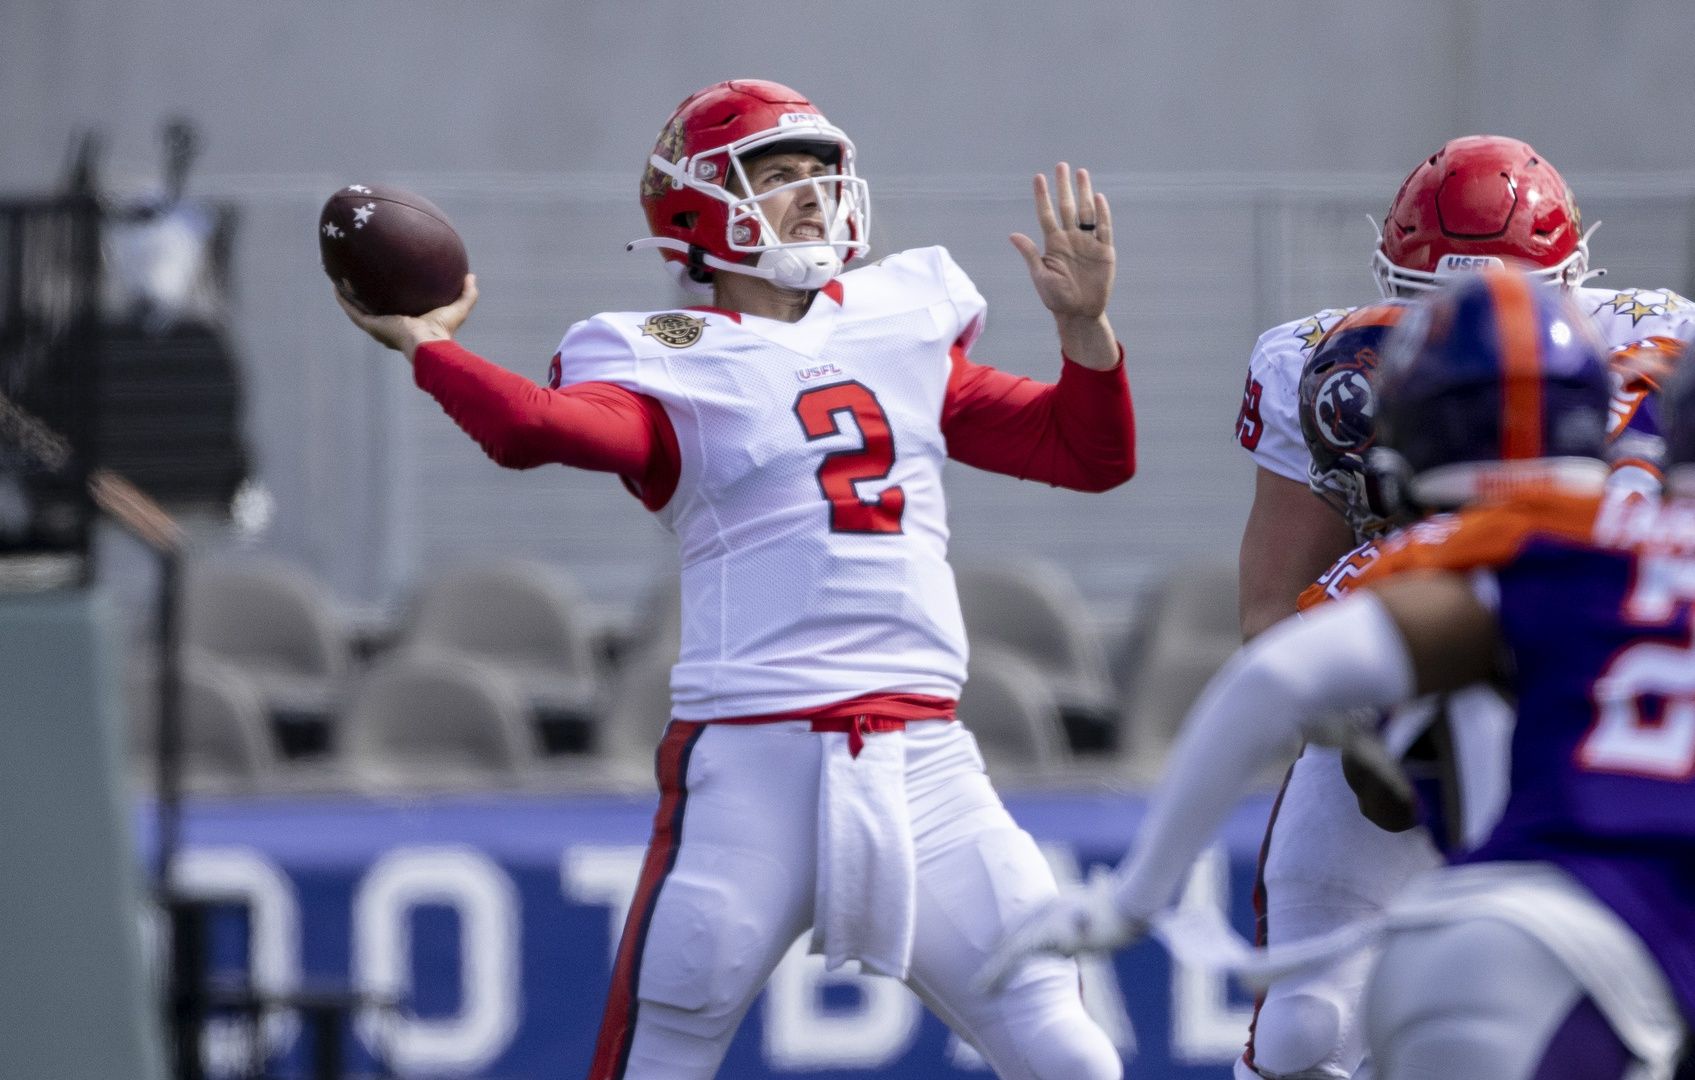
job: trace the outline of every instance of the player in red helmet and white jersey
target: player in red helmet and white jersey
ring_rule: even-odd
[[[1556,170],[1524,142],[1494,135],[1455,138],[1414,168],[1389,208],[1371,266],[1385,297],[1417,296],[1455,277],[1510,263],[1541,284],[1566,290],[1608,344],[1619,346],[1640,339],[1695,338],[1695,306],[1670,290],[1588,289],[1588,249],[1574,197]],[[1338,307],[1284,324],[1262,334],[1253,351],[1235,435],[1255,461],[1255,494],[1240,549],[1240,617],[1245,639],[1292,613],[1302,592],[1319,581],[1312,598],[1342,589],[1376,554],[1369,535],[1387,523],[1338,513],[1312,494],[1325,488],[1301,425],[1301,378],[1320,342],[1356,309]],[[1320,933],[1387,899],[1420,859],[1414,838],[1377,838],[1361,820],[1338,754],[1316,750],[1297,763],[1278,801],[1262,859],[1261,926],[1267,941],[1275,944]],[[1325,980],[1321,973],[1271,988],[1260,1005],[1236,1076],[1338,1078],[1351,1074],[1364,1050],[1353,1014],[1363,965]],[[1652,478],[1627,468],[1618,479],[1651,489]],[[1357,793],[1369,801],[1382,793],[1368,790]],[[1472,707],[1490,707],[1481,692]]]
[[[1319,937],[1355,920],[1376,915],[1414,873],[1436,864],[1438,854],[1401,799],[1389,797],[1375,785],[1354,792],[1339,748],[1307,744],[1289,770],[1266,827],[1255,881],[1256,935],[1261,942],[1281,943]],[[1375,440],[1373,378],[1386,341],[1413,308],[1410,301],[1395,298],[1352,309],[1332,325],[1297,375],[1299,425],[1313,500],[1364,541],[1333,565],[1300,597],[1303,607],[1344,592],[1377,556],[1376,539],[1397,525],[1396,509],[1366,466],[1364,455]],[[1356,1017],[1373,956],[1361,950],[1279,980],[1257,1001],[1246,1048],[1235,1066],[1237,1076],[1341,1078],[1355,1076],[1365,1057],[1364,1038]],[[1370,807],[1377,816],[1369,821],[1360,806]]]
[[[732,80],[692,94],[665,124],[640,183],[650,234],[630,247],[656,247],[684,280],[710,294],[710,306],[593,315],[565,332],[545,388],[485,361],[451,340],[476,299],[474,281],[456,304],[416,319],[349,317],[412,361],[416,380],[498,463],[519,468],[556,462],[615,473],[677,538],[681,554],[682,644],[656,763],[662,799],[621,944],[590,1077],[712,1077],[749,1005],[796,938],[809,929],[826,962],[902,979],[1004,1078],[1111,1080],[1122,1073],[1120,1054],[1085,1012],[1072,961],[1036,963],[1000,992],[982,993],[971,978],[999,933],[1057,892],[1043,855],[1001,806],[955,708],[966,670],[966,644],[948,553],[942,467],[949,458],[992,471],[1093,492],[1115,487],[1134,472],[1133,418],[1121,351],[1105,313],[1116,267],[1109,209],[1082,169],[1033,182],[1042,243],[1014,234],[1039,296],[1055,317],[1063,360],[1056,384],[1015,377],[970,360],[987,305],[944,248],[913,249],[843,272],[867,252],[870,201],[851,140],[795,90],[765,80]]]
[[[1587,287],[1589,254],[1575,198],[1553,166],[1520,140],[1496,136],[1468,136],[1452,140],[1413,169],[1391,204],[1370,264],[1384,297],[1415,295],[1454,275],[1509,261],[1539,281],[1566,288],[1610,347],[1659,336],[1686,342],[1695,336],[1695,305],[1670,289],[1604,289]],[[1249,637],[1288,614],[1298,594],[1358,538],[1306,490],[1309,458],[1298,421],[1298,384],[1302,367],[1323,335],[1352,308],[1328,308],[1262,333],[1251,354],[1235,437],[1255,463],[1255,496],[1241,544],[1241,618],[1244,635]]]

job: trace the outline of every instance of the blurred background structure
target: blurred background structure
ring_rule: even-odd
[[[1050,328],[1005,234],[1030,227],[1028,175],[1062,158],[1090,166],[1117,206],[1122,268],[1113,314],[1129,352],[1142,436],[1142,474],[1108,499],[1045,491],[961,470],[949,480],[958,557],[1040,554],[1061,563],[1103,610],[1126,599],[1149,572],[1194,555],[1233,556],[1251,473],[1229,436],[1248,350],[1260,329],[1319,308],[1370,298],[1371,225],[1415,161],[1455,134],[1488,130],[1526,138],[1568,175],[1589,222],[1604,219],[1592,259],[1622,285],[1685,285],[1695,176],[1682,133],[1695,129],[1695,102],[1666,83],[1695,14],[1673,0],[1611,4],[1435,1],[1416,4],[1079,3],[1044,12],[1016,3],[916,5],[869,0],[804,14],[749,4],[558,4],[513,0],[475,7],[439,0],[240,6],[207,0],[142,0],[116,8],[86,0],[0,6],[0,191],[39,191],[60,176],[72,138],[89,127],[104,133],[106,182],[141,193],[160,184],[156,131],[166,115],[190,116],[204,144],[190,193],[238,206],[243,220],[233,303],[256,472],[276,501],[260,546],[316,571],[341,598],[390,605],[426,571],[498,551],[569,564],[595,602],[619,609],[664,573],[668,543],[614,481],[552,469],[525,476],[492,469],[389,358],[337,320],[308,223],[335,186],[372,178],[413,186],[441,204],[465,237],[484,297],[464,337],[471,347],[540,379],[565,327],[592,311],[666,306],[674,301],[656,255],[625,255],[622,244],[642,232],[635,181],[662,118],[694,87],[746,71],[798,85],[856,138],[875,197],[875,250],[945,243],[992,304],[979,357],[1047,378],[1058,368]]]
[[[636,182],[661,120],[697,86],[744,73],[796,85],[854,137],[874,196],[874,250],[945,244],[991,302],[976,359],[1047,380],[1059,366],[1051,325],[1005,235],[1032,227],[1028,177],[1062,159],[1089,167],[1114,204],[1121,272],[1111,315],[1126,345],[1138,418],[1140,474],[1105,497],[1061,492],[950,466],[952,542],[976,649],[966,707],[997,778],[1051,792],[1148,779],[1183,707],[1234,642],[1234,555],[1252,490],[1252,464],[1231,437],[1248,353],[1260,330],[1320,308],[1370,300],[1372,229],[1408,169],[1451,136],[1483,131],[1523,137],[1555,163],[1576,191],[1607,284],[1689,290],[1695,267],[1695,96],[1684,91],[1695,8],[1675,0],[1439,0],[1247,4],[1232,0],[836,4],[391,0],[243,5],[214,0],[0,2],[0,200],[62,193],[90,176],[113,213],[103,249],[108,373],[108,443],[128,446],[134,479],[182,517],[195,542],[183,589],[185,776],[194,791],[276,796],[297,808],[336,792],[644,790],[676,641],[671,541],[614,479],[553,468],[520,474],[494,467],[382,351],[345,323],[317,264],[316,211],[339,185],[374,180],[418,189],[446,210],[466,241],[483,297],[462,338],[470,348],[540,380],[565,328],[595,311],[678,304],[656,255],[622,251],[643,230]],[[402,1030],[389,1060],[427,1072],[518,1075],[564,1051],[544,1039],[513,1052],[505,1014],[466,1012],[470,982],[426,1006],[464,1024]],[[115,600],[132,659],[124,683],[140,776],[155,742],[154,563],[110,529],[98,540],[98,584]],[[1162,1006],[1170,1037],[1141,1034],[1144,1061],[1166,1055],[1171,1076],[1216,1076],[1236,1033],[1228,1008],[1177,974]],[[184,871],[259,897],[262,975],[284,991],[299,986],[303,961],[266,936],[290,925],[276,879],[225,852]],[[547,900],[599,895],[593,852],[548,871]],[[835,1068],[769,1034],[746,1067]],[[234,845],[254,821],[239,809],[205,826]],[[271,1019],[267,1047],[294,1047],[299,1026]],[[1111,830],[1072,845],[1091,859],[1111,856]],[[187,252],[193,274],[146,276]],[[349,979],[346,954],[311,961]],[[178,411],[208,439],[194,452]],[[216,1060],[240,1060],[232,1034]],[[187,456],[147,458],[168,442]]]

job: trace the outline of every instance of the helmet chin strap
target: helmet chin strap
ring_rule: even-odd
[[[823,287],[841,271],[842,261],[831,245],[821,243],[797,247],[776,248],[762,252],[755,266],[769,274],[769,280],[781,287],[805,291],[814,291]]]
[[[755,264],[728,261],[708,253],[701,256],[700,261],[709,268],[768,280],[781,287],[803,291],[814,291],[821,288],[840,273],[843,263],[832,245],[825,243],[770,249],[762,252]],[[657,248],[689,254],[690,246],[682,241],[660,237],[644,237],[628,243],[625,249],[630,252]]]

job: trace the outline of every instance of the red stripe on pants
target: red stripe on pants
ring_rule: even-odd
[[[638,1005],[637,988],[643,947],[659,890],[675,862],[681,837],[683,815],[687,797],[686,776],[690,751],[707,724],[674,720],[669,724],[656,753],[656,770],[661,795],[648,848],[620,942],[593,1061],[588,1076],[589,1080],[617,1080],[623,1076],[634,1032]]]

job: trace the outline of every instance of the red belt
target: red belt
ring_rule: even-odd
[[[864,737],[869,734],[905,730],[908,721],[901,718],[862,714],[844,717],[817,718],[810,721],[812,731],[847,733],[850,756],[856,758],[864,746]]]
[[[792,712],[713,719],[707,723],[744,725],[799,721],[809,721],[812,732],[846,732],[851,756],[857,757],[863,747],[866,734],[904,730],[908,722],[923,720],[953,720],[957,703],[954,699],[916,694],[892,694],[877,693],[862,696],[811,709]]]

